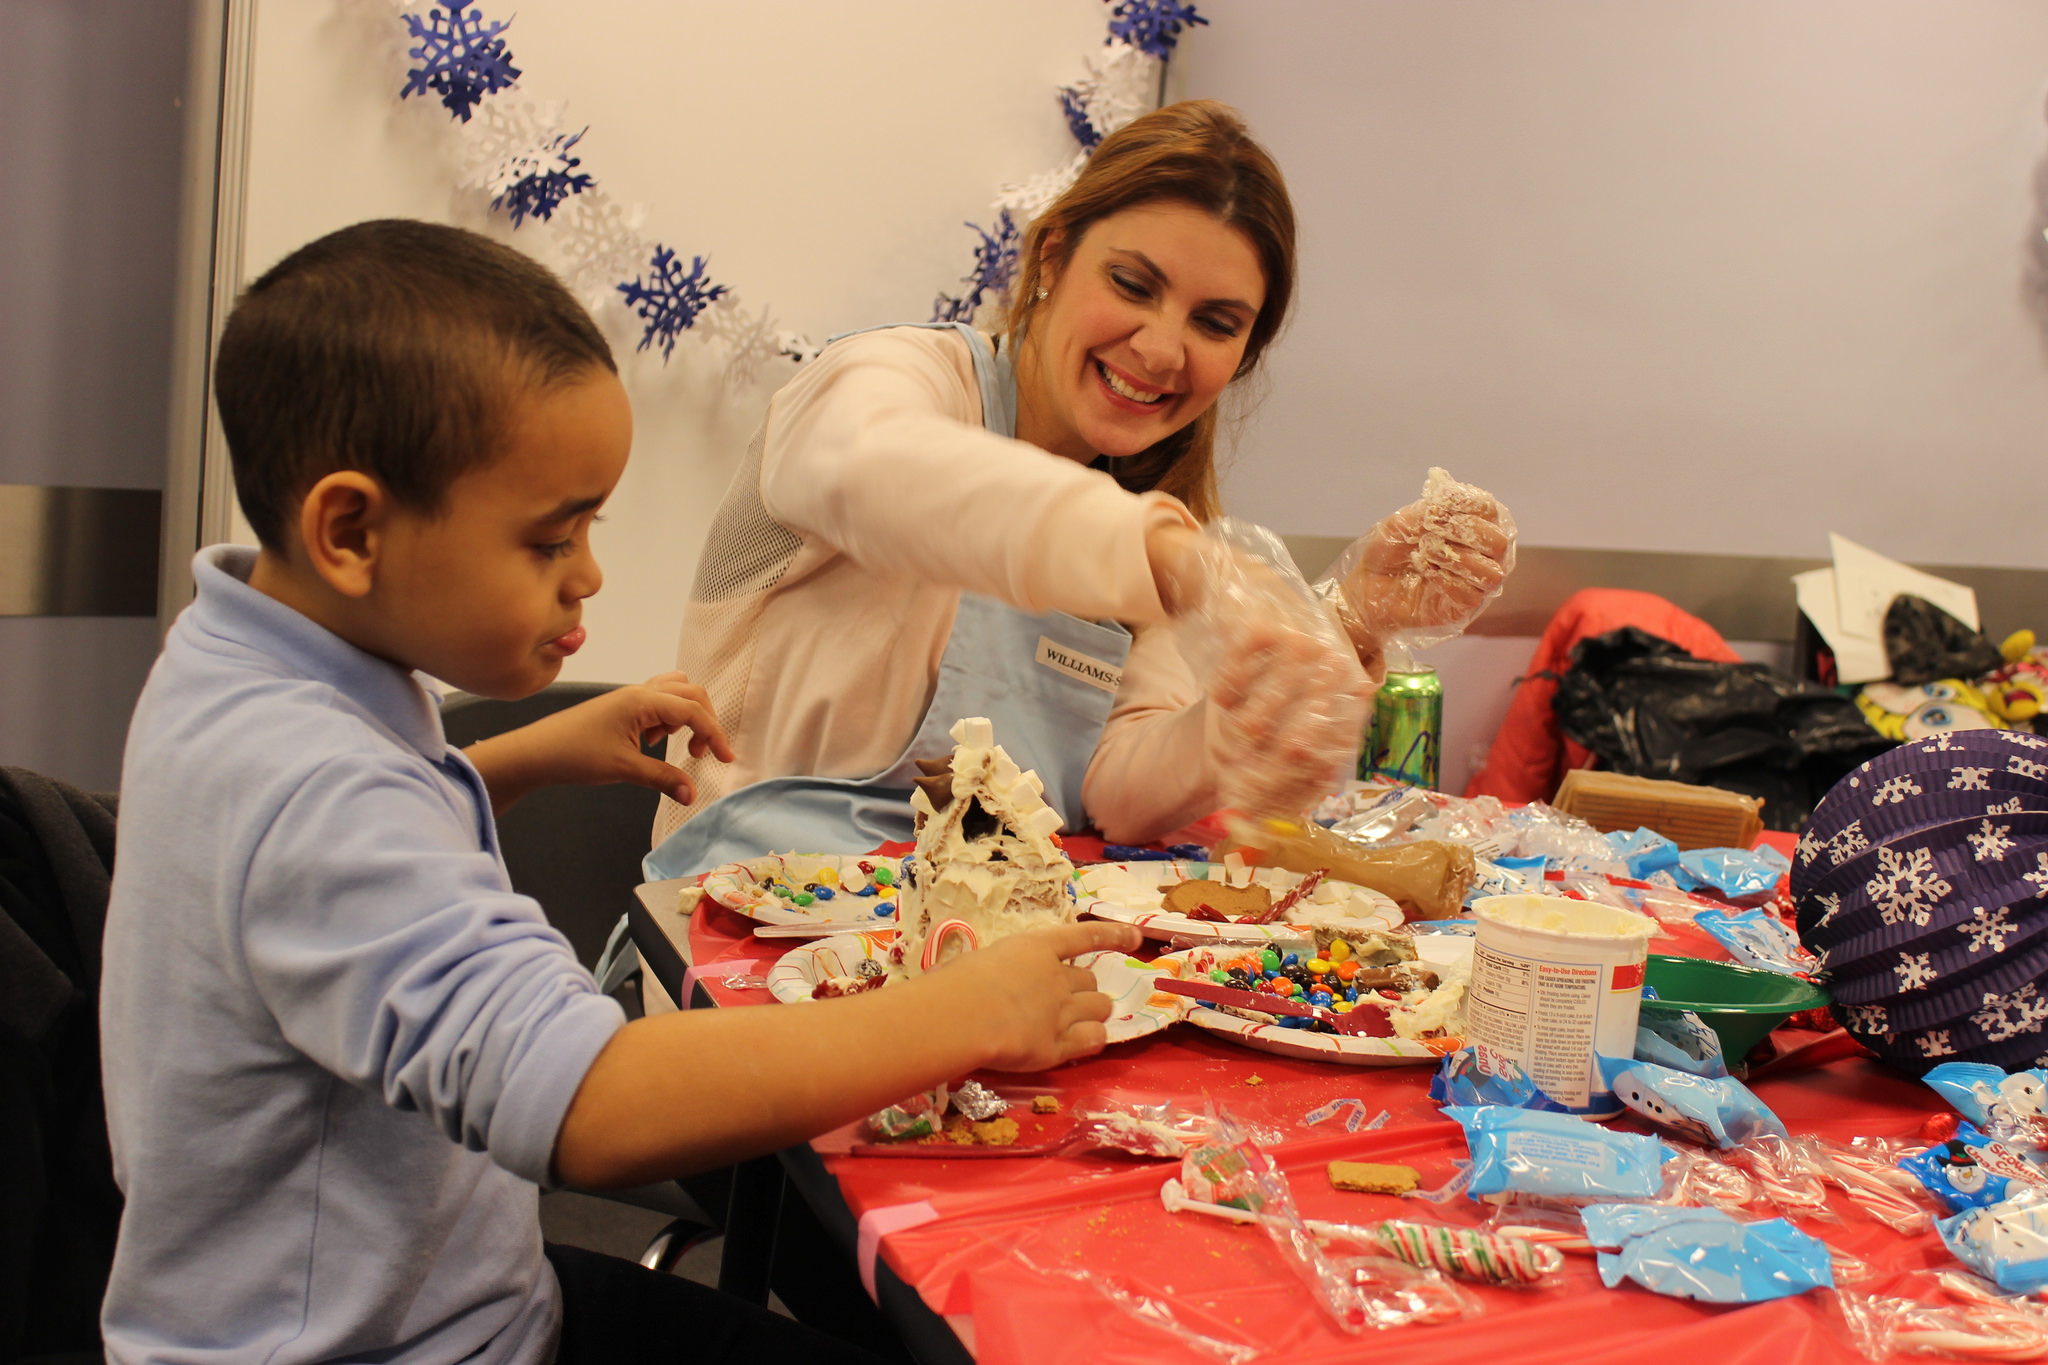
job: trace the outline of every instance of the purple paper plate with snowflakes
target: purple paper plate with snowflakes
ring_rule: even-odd
[[[1791,881],[1801,942],[1821,960],[1837,1020],[1886,1060],[1917,1073],[1943,1060],[1964,1059],[2016,1070],[2048,1061],[2048,738],[2024,731],[1969,730],[1941,734],[1888,751],[1843,779],[1818,806],[1796,850]]]

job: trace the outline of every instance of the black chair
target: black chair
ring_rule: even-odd
[[[641,877],[640,860],[646,854],[659,796],[652,790],[629,784],[546,787],[526,795],[498,819],[501,848],[514,889],[537,900],[552,923],[568,939],[584,966],[593,968]],[[441,708],[447,742],[460,748],[515,729],[611,691],[617,684],[560,682],[520,701],[497,701],[460,693],[451,695]],[[639,1258],[651,1268],[667,1270],[693,1245],[721,1234],[724,1204],[702,1203],[674,1181],[646,1187],[607,1192],[601,1197],[672,1217]],[[631,1016],[642,1010],[637,973],[616,992]],[[662,757],[661,744],[648,748],[651,756]],[[715,1220],[706,1210],[713,1206],[721,1211]]]
[[[97,1013],[101,950],[114,848],[115,801],[17,768],[0,768],[0,1360],[80,1365],[105,1359],[98,1323],[123,1204],[113,1173],[100,1076]]]

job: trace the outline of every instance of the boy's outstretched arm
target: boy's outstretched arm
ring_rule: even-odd
[[[681,672],[670,672],[640,684],[622,687],[523,727],[480,741],[464,751],[485,781],[495,813],[501,814],[526,793],[548,785],[629,782],[652,788],[688,805],[695,794],[682,770],[640,752],[643,745],[687,729],[691,732],[690,753],[699,758],[709,753],[728,763],[735,755],[715,715],[706,691]]]
[[[1038,1071],[1102,1049],[1110,1003],[1088,971],[1064,960],[1097,949],[1133,950],[1141,936],[1130,926],[1087,921],[1005,938],[919,978],[856,996],[796,1006],[689,1011],[636,1021],[615,1034],[584,1076],[557,1134],[554,1169],[564,1183],[587,1190],[626,1187],[709,1169],[810,1138],[945,1081],[979,1070]]]

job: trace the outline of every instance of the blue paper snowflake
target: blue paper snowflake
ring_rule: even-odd
[[[1081,93],[1073,87],[1060,87],[1059,100],[1063,114],[1072,133],[1083,149],[1091,151],[1100,143],[1102,136],[1091,120]]]
[[[419,44],[408,52],[422,64],[410,70],[400,98],[432,91],[440,96],[442,104],[465,123],[483,97],[514,85],[521,72],[511,64],[511,55],[501,35],[511,21],[484,23],[480,9],[472,8],[465,13],[459,0],[439,0],[426,19],[404,15],[406,26]]]
[[[726,285],[706,285],[706,259],[695,256],[687,273],[680,268],[674,250],[658,244],[651,260],[650,278],[645,284],[640,277],[616,287],[646,326],[638,351],[658,343],[665,363],[671,356],[676,340],[707,306],[728,292]]]
[[[1105,44],[1120,40],[1162,60],[1169,58],[1183,27],[1207,26],[1208,20],[1200,16],[1192,3],[1182,3],[1178,0],[1115,0]]]
[[[972,223],[964,224],[982,238],[976,248],[973,269],[963,279],[963,293],[957,296],[940,293],[936,299],[932,322],[971,322],[986,293],[1000,294],[1008,288],[1017,271],[1020,240],[1019,229],[1009,210],[1003,209],[993,234]]]
[[[556,164],[529,174],[512,183],[492,202],[491,208],[507,210],[515,229],[530,215],[546,221],[567,198],[591,187],[595,182],[591,174],[575,172],[582,162],[568,152],[584,134],[580,132],[560,139],[555,148]]]

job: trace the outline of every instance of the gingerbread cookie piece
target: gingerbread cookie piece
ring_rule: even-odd
[[[1415,1168],[1403,1165],[1335,1161],[1328,1164],[1328,1175],[1333,1188],[1346,1191],[1397,1195],[1419,1188],[1419,1173]]]
[[[1160,888],[1162,893],[1162,907],[1166,912],[1191,915],[1204,905],[1229,920],[1264,914],[1272,906],[1272,894],[1268,888],[1255,883],[1244,887],[1235,887],[1218,880],[1189,880]]]

